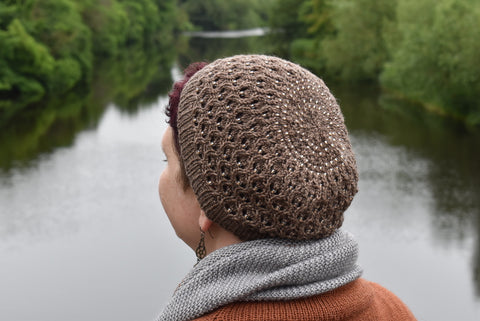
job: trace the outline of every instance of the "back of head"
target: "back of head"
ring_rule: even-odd
[[[275,57],[259,55],[240,55],[214,61],[193,75],[182,90],[178,112],[178,136],[180,151],[186,174],[202,208],[210,219],[244,240],[272,237],[300,240],[322,238],[330,235],[342,225],[344,212],[350,204],[357,190],[358,177],[355,160],[342,114],[334,97],[321,79],[298,65]]]

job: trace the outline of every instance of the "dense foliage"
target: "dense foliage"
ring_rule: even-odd
[[[423,104],[431,109],[460,118],[471,124],[480,124],[480,18],[480,2],[476,0],[338,0],[277,0],[270,16],[270,26],[275,30],[284,29],[283,33],[277,34],[273,37],[275,41],[281,40],[277,52],[303,64],[327,77],[350,82],[360,82],[369,81],[378,82],[386,89],[397,95]]]
[[[392,58],[385,64],[381,79],[382,84],[387,88],[397,91],[411,99],[424,102],[430,108],[436,109],[442,112],[466,118],[467,123],[480,124],[480,2],[473,0],[426,0],[420,1],[404,0],[399,2],[397,10],[397,21],[390,33],[384,35]]]
[[[283,40],[279,46],[277,52],[303,64],[327,77],[349,82],[371,81],[380,83],[384,88],[397,95],[421,103],[431,109],[463,119],[472,124],[480,124],[480,18],[480,2],[472,0],[282,0],[277,0],[277,5],[273,7],[270,20],[271,28],[286,30],[273,38]],[[294,6],[301,10],[293,11]]]
[[[0,68],[0,118],[6,118],[28,104],[38,101],[46,97],[58,97],[76,88],[86,87],[91,83],[92,71],[95,62],[106,58],[113,59],[121,54],[124,49],[134,47],[166,47],[172,41],[172,30],[175,24],[175,0],[5,0],[0,3]]]

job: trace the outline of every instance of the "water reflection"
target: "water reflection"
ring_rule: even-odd
[[[182,37],[182,44],[179,49],[178,61],[181,66],[188,66],[191,62],[204,61],[210,62],[218,58],[230,56],[237,54],[249,54],[247,53],[267,54],[273,52],[273,47],[270,48],[267,44],[266,40],[266,36],[249,36],[251,37],[235,38],[214,38],[192,37]]]
[[[474,253],[472,263],[472,278],[476,286],[476,294],[480,297],[480,197],[480,152],[478,148],[480,141],[480,131],[475,129],[466,129],[463,125],[436,115],[426,113],[417,106],[400,102],[392,99],[386,94],[381,95],[378,89],[370,87],[354,88],[336,86],[334,92],[342,106],[348,127],[352,134],[361,135],[366,133],[379,135],[392,146],[400,146],[416,158],[425,160],[424,174],[416,177],[414,168],[405,167],[411,172],[399,177],[399,181],[417,179],[418,183],[410,181],[404,185],[424,183],[432,200],[431,219],[435,240],[438,246],[448,247],[451,242],[466,242],[470,237],[475,240]],[[412,164],[408,160],[405,164]]]
[[[165,94],[170,90],[172,81],[171,74],[171,68],[175,59],[173,47],[169,51],[147,50],[131,50],[123,53],[119,59],[103,61],[99,65],[92,88],[95,100],[103,105],[106,105],[111,102],[123,111],[133,114],[140,108],[143,108],[157,101],[159,96]]]
[[[1,146],[0,151],[0,172],[6,173],[12,168],[32,165],[31,160],[37,158],[39,154],[49,153],[59,147],[71,146],[77,133],[83,130],[95,128],[108,105],[113,102],[119,109],[129,114],[134,114],[141,108],[153,104],[159,97],[170,89],[172,80],[170,72],[174,57],[173,50],[159,54],[157,50],[145,50],[141,48],[131,48],[115,59],[97,62],[91,88],[85,92],[71,92],[63,97],[58,97],[26,109],[21,115],[14,116],[1,128],[0,137]]]
[[[194,254],[187,250],[175,236],[161,208],[156,189],[159,174],[164,164],[160,150],[161,135],[166,126],[163,110],[166,101],[163,96],[150,108],[144,108],[134,115],[127,115],[112,105],[106,109],[95,130],[78,132],[74,144],[67,148],[58,148],[55,152],[36,160],[36,166],[23,170],[11,169],[9,185],[0,178],[0,301],[5,303],[0,309],[0,320],[79,320],[153,320],[194,261]],[[174,268],[166,258],[178,263]]]

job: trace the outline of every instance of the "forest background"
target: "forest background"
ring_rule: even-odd
[[[1,0],[0,5],[0,126],[16,115],[38,106],[46,100],[59,100],[74,94],[90,92],[95,72],[113,60],[123,62],[125,71],[113,77],[120,82],[119,89],[113,96],[122,96],[122,90],[130,92],[128,99],[146,88],[155,78],[155,70],[151,70],[148,77],[140,73],[139,62],[143,58],[129,56],[130,48],[140,48],[150,55],[161,53],[162,58],[172,62],[175,58],[175,40],[182,31],[203,30],[230,30],[266,27],[271,31],[272,53],[296,61],[329,80],[354,84],[367,82],[381,86],[384,91],[398,98],[415,102],[431,111],[461,120],[469,126],[480,126],[480,2],[473,0],[244,0],[29,0]]]

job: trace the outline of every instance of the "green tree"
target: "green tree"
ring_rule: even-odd
[[[335,30],[332,20],[333,9],[332,4],[332,0],[305,0],[300,6],[298,19],[303,23],[300,30],[300,35],[295,37],[291,44],[289,57],[294,60],[310,69],[322,74],[326,73],[326,60],[321,47],[324,39],[334,34]]]
[[[91,37],[91,31],[84,23],[81,15],[75,3],[70,0],[45,0],[41,1],[36,1],[33,5],[28,19],[25,23],[31,35],[40,43],[46,46],[55,63],[54,70],[49,76],[45,85],[48,93],[57,94],[61,94],[71,89],[83,79],[86,80],[89,78],[92,66]]]
[[[82,79],[87,79],[91,69],[90,30],[83,24],[82,19],[74,4],[68,0],[46,0],[42,1],[32,1],[16,2],[10,1],[7,7],[4,3],[0,9],[1,22],[0,37],[0,63],[2,67],[0,73],[0,95],[4,97],[19,98],[27,103],[41,99],[45,94],[61,94],[73,88]],[[0,109],[12,105],[7,103],[1,103]]]
[[[6,30],[0,30],[0,46],[2,49],[0,52],[0,92],[4,95],[9,92],[16,96],[25,95],[29,95],[33,100],[44,95],[45,91],[44,83],[48,80],[49,76],[53,71],[55,62],[53,58],[49,53],[48,48],[42,44],[37,42],[25,29],[22,23],[17,18],[11,21]]]
[[[397,24],[387,41],[392,58],[385,66],[381,79],[382,85],[399,93],[411,99],[422,102],[431,108],[441,112],[464,118],[471,124],[480,124],[480,60],[480,2],[473,0],[446,0],[436,1],[432,0],[420,1],[406,0],[400,2],[397,11]]]
[[[157,52],[169,51],[172,46],[173,34],[177,22],[175,0],[21,0],[3,0],[0,4],[0,122],[32,103],[55,96],[62,96],[73,90],[88,90],[91,81],[93,66],[107,57],[111,59],[120,56],[122,51],[135,46],[139,49],[156,48]]]
[[[335,29],[335,33],[322,41],[321,49],[326,60],[327,73],[348,81],[361,81],[365,80],[376,81],[389,54],[383,38],[384,22],[394,20],[396,0],[337,0],[332,3],[333,9],[331,20]]]

